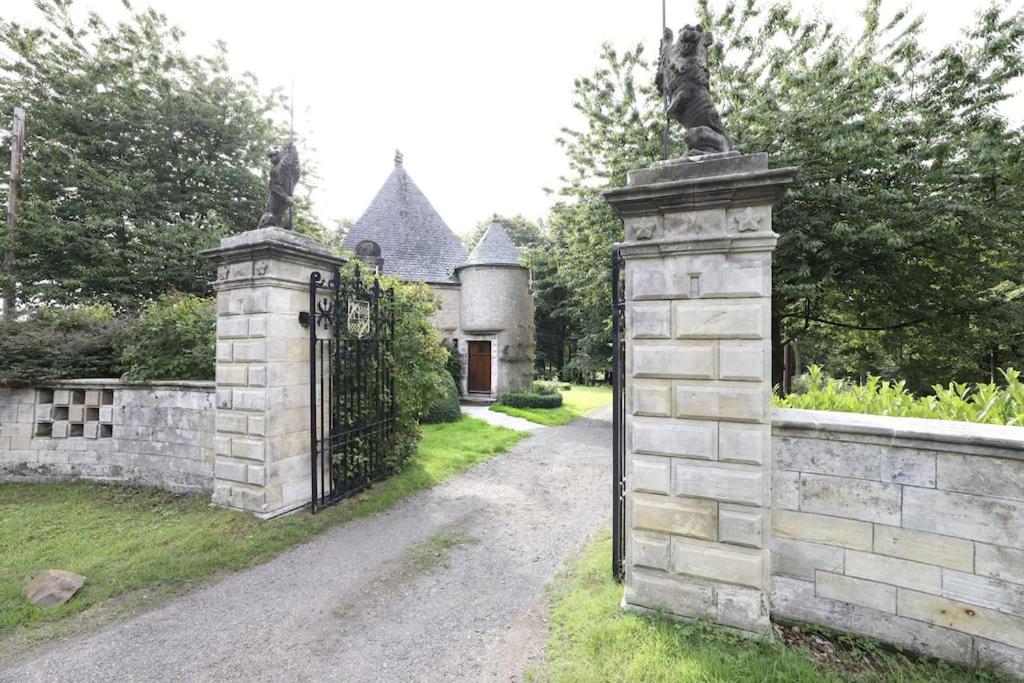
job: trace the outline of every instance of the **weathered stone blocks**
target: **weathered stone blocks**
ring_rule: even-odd
[[[891,585],[818,570],[815,574],[815,591],[817,596],[891,613],[896,613],[896,588]]]
[[[786,510],[773,510],[772,515],[773,532],[776,537],[810,541],[859,550],[869,551],[872,549],[873,529],[871,524],[853,520]]]
[[[906,486],[903,491],[903,527],[982,541],[988,543],[1024,549],[1024,502]]]
[[[748,339],[763,339],[766,331],[768,304],[759,300],[751,302],[734,302],[722,303],[715,301],[676,301],[673,305],[673,337],[680,339],[718,339],[725,338]]]
[[[720,501],[760,506],[765,504],[764,474],[760,468],[725,464],[704,464],[694,461],[678,459],[673,462],[673,493],[678,496],[706,497]]]
[[[894,525],[899,525],[901,518],[901,487],[892,484],[813,474],[801,474],[801,509],[806,511],[865,521]]]
[[[974,544],[968,540],[905,529],[898,527],[877,524],[874,528],[874,536],[873,549],[875,553],[891,556],[913,561],[965,571],[972,571],[974,564]]]
[[[667,455],[709,460],[717,459],[718,441],[718,424],[714,422],[647,418],[637,418],[632,421],[632,437],[633,451],[642,454]]]
[[[625,262],[627,345],[627,391],[631,513],[626,519],[634,534],[628,546],[626,604],[670,611],[686,617],[705,616],[725,625],[764,633],[769,629],[767,608],[771,442],[769,425],[771,253],[777,237],[771,230],[771,202],[792,178],[792,171],[767,172],[764,157],[757,155],[727,165],[680,163],[632,174],[630,183],[657,177],[657,185],[632,185],[606,195],[623,220],[628,242],[619,247]],[[691,192],[690,184],[721,183],[720,192],[707,194],[707,206]],[[744,168],[751,174],[711,180],[699,177],[702,169],[712,174]],[[664,575],[664,538],[671,540],[670,576]],[[657,540],[639,534],[658,533]]]
[[[219,248],[205,253],[218,264],[217,299],[217,427],[214,502],[244,509],[269,518],[308,502],[310,494],[308,331],[299,324],[299,313],[308,309],[310,272],[319,271],[328,276],[343,261],[313,240],[278,228],[266,228],[225,238]]]
[[[681,418],[759,422],[766,419],[768,397],[761,388],[751,388],[747,385],[697,385],[685,383],[675,383],[674,394],[675,416]]]
[[[762,551],[737,547],[716,543],[709,543],[672,536],[672,571],[677,574],[684,574],[714,581],[760,588],[764,583],[765,556]]]
[[[671,493],[671,460],[666,457],[653,457],[634,455],[630,458],[632,475],[627,478],[631,490],[636,491],[667,495]]]
[[[711,540],[715,540],[717,528],[717,506],[714,502],[695,498],[686,499],[636,493],[630,498],[632,528]]]
[[[684,344],[675,343],[670,345],[654,344],[633,344],[633,373],[635,377],[648,377],[709,380],[715,378],[715,344],[711,342],[692,342]]]

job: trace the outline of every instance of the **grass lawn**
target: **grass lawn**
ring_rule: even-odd
[[[509,448],[526,435],[464,416],[458,423],[425,426],[418,452],[405,471],[315,516],[305,511],[263,523],[247,514],[209,506],[209,495],[177,496],[154,489],[90,484],[0,484],[0,650],[4,649],[3,641],[17,632],[41,631],[86,609],[108,602],[122,609],[193,586],[222,572],[241,569],[268,560],[286,548],[308,540],[331,526],[386,509],[404,497],[434,485]],[[45,611],[26,601],[22,587],[39,571],[50,568],[66,569],[87,576],[85,586],[65,605]]]
[[[561,392],[563,399],[563,405],[557,408],[540,409],[536,408],[517,408],[496,404],[491,405],[491,410],[526,419],[532,422],[548,426],[557,426],[565,424],[589,411],[603,406],[610,405],[612,398],[612,391],[610,386],[589,386],[573,385],[570,390]]]
[[[708,623],[684,623],[626,612],[619,608],[623,588],[610,578],[611,539],[607,532],[590,544],[574,565],[561,574],[553,589],[547,671],[533,678],[557,681],[771,681],[800,682],[823,681],[987,681],[1004,680],[989,672],[958,667],[933,660],[919,660],[881,647],[873,641],[847,635],[837,635],[807,627],[784,629],[787,642],[795,632],[814,645],[815,652],[804,646],[789,646],[779,641],[747,640]]]

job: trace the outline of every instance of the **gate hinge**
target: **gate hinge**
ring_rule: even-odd
[[[298,316],[298,320],[301,326],[308,327],[310,323],[310,314],[306,311],[301,311]]]

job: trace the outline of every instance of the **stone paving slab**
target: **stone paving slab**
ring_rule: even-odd
[[[461,409],[464,414],[474,418],[480,419],[492,424],[519,431],[535,431],[549,428],[544,425],[541,425],[522,418],[491,410],[485,406],[462,405]]]

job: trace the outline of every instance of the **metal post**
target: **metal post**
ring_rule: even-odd
[[[317,418],[316,355],[317,349],[316,328],[317,324],[316,299],[317,289],[321,276],[319,272],[313,272],[310,277],[309,292],[308,326],[309,334],[309,364],[310,372],[309,376],[310,396],[311,490],[311,509],[314,514],[317,510],[318,496],[317,470],[322,467],[318,455]]]
[[[16,227],[18,203],[24,147],[24,126],[25,114],[22,108],[16,107],[13,114],[11,148],[11,164],[7,211],[8,237],[4,261],[4,271],[8,279],[3,298],[3,313],[5,319],[13,319],[16,305]]]

